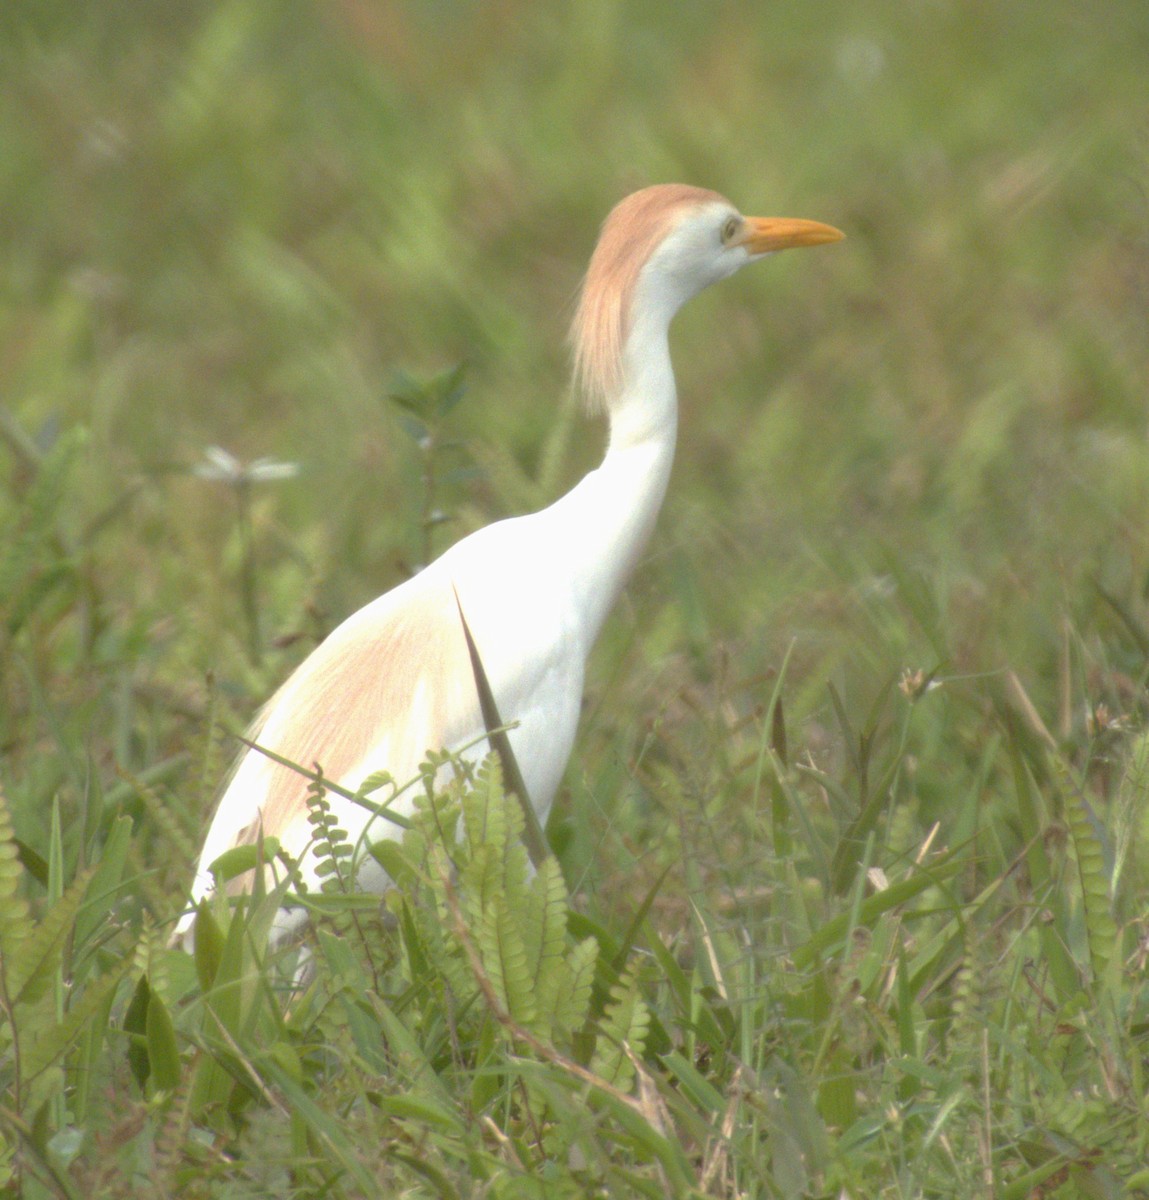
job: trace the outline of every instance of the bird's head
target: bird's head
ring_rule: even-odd
[[[679,307],[704,288],[727,277],[751,261],[784,249],[830,243],[845,236],[837,229],[817,222],[799,219],[746,217],[717,192],[671,183],[645,188],[623,199],[607,217],[587,271],[572,330],[576,376],[593,407],[608,406],[623,384],[623,354],[627,337],[638,318],[668,324]]]

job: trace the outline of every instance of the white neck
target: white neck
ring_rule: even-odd
[[[603,462],[552,508],[563,536],[570,539],[563,549],[588,650],[648,540],[665,495],[674,454],[677,419],[676,389],[666,337],[672,312],[650,312],[632,328],[625,343],[623,384],[619,395],[610,403],[610,438]]]

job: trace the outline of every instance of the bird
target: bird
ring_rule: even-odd
[[[313,769],[352,792],[381,770],[396,780],[415,778],[429,751],[460,751],[476,761],[488,751],[487,731],[467,641],[471,635],[532,806],[544,826],[576,739],[587,657],[616,598],[648,542],[665,495],[675,452],[678,404],[667,333],[677,310],[703,289],[776,252],[836,242],[846,235],[832,226],[804,219],[747,217],[718,192],[685,184],[657,184],[625,196],[606,217],[585,275],[571,330],[574,379],[592,413],[605,414],[609,431],[602,462],[549,507],[489,524],[462,538],[420,571],[346,618],[294,670],[257,716],[219,802],[203,843],[188,906],[176,929],[176,939],[194,937],[195,906],[217,888],[211,866],[225,851],[272,837],[298,862],[298,877],[309,891],[320,885],[308,805],[309,779],[288,763]],[[355,847],[358,886],[383,893],[390,881],[366,847],[399,834],[398,826],[336,793],[327,794],[333,813]],[[297,934],[307,917],[302,907],[284,904],[273,925],[274,941]],[[403,816],[412,812],[414,787],[391,806]]]

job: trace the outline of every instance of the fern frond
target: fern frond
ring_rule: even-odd
[[[463,909],[469,925],[474,929],[480,925],[485,913],[494,899],[503,894],[502,881],[502,856],[497,848],[486,844],[478,844],[471,852],[460,868],[459,881]]]
[[[6,956],[5,975],[5,988],[9,1004],[33,1003],[44,995],[60,962],[60,955],[95,870],[94,865],[80,872],[35,927],[30,937],[25,938],[14,954]]]
[[[1118,936],[1116,923],[1113,915],[1105,864],[1104,830],[1092,806],[1082,790],[1063,771],[1063,778],[1066,784],[1066,815],[1077,859],[1089,952],[1094,981],[1099,984],[1103,980],[1117,945]]]
[[[529,858],[521,839],[524,820],[517,804],[503,789],[501,771],[498,761],[494,756],[488,756],[475,774],[472,788],[463,792],[462,800],[465,838],[460,876],[464,894],[464,907],[474,922],[495,896],[501,896],[513,911],[519,912],[526,906],[529,874]]]
[[[5,965],[18,956],[20,947],[32,936],[34,929],[30,906],[20,890],[24,872],[19,857],[19,852],[5,795],[0,787],[0,959]],[[6,979],[4,985],[5,995],[10,995]]]
[[[565,958],[562,969],[544,977],[548,984],[546,996],[554,1027],[570,1037],[585,1024],[590,1011],[593,983],[600,945],[594,937],[588,937],[574,947]],[[555,991],[550,995],[550,982],[552,978]]]
[[[541,1033],[552,1037],[557,998],[569,986],[571,973],[564,960],[569,899],[561,869],[556,859],[549,857],[544,859],[527,892],[522,921],[522,929],[538,1007]]]
[[[342,829],[333,813],[322,784],[316,781],[309,785],[307,797],[308,821],[312,829],[312,842],[317,860],[316,873],[321,880],[321,890],[326,893],[351,891],[354,882],[351,861],[354,849],[346,830]]]
[[[464,827],[468,850],[473,854],[481,845],[492,845],[502,849],[509,840],[509,815],[502,790],[501,771],[493,759],[487,759],[475,780],[475,786],[464,793],[463,800]]]
[[[514,840],[504,847],[502,858],[502,883],[503,893],[510,908],[517,913],[523,913],[528,902],[528,890],[531,881],[529,857],[522,841]]]
[[[481,789],[487,794],[488,804],[497,806],[500,811],[502,836],[507,847],[521,844],[524,830],[524,818],[521,806],[513,801],[506,787],[502,764],[497,755],[489,754],[480,765],[476,777],[476,790]]]
[[[494,898],[485,913],[483,923],[479,932],[479,947],[482,964],[493,986],[498,999],[513,1022],[527,1028],[536,1021],[537,1009],[526,952],[514,917],[501,896]]]
[[[175,1194],[178,1187],[177,1174],[185,1159],[188,1133],[191,1126],[191,1111],[190,1104],[195,1071],[185,1071],[179,1084],[170,1095],[157,1129],[155,1139],[155,1167],[157,1178],[167,1194]]]
[[[650,1024],[650,1012],[639,994],[633,970],[628,968],[611,989],[610,999],[599,1025],[599,1033],[591,1063],[591,1071],[620,1090],[627,1091],[633,1085],[635,1074],[634,1065],[626,1051],[627,1047],[637,1058],[642,1056]]]

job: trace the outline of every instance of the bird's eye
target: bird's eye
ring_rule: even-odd
[[[741,220],[736,216],[731,215],[724,223],[721,232],[721,239],[724,244],[729,244],[738,232],[741,226]]]

